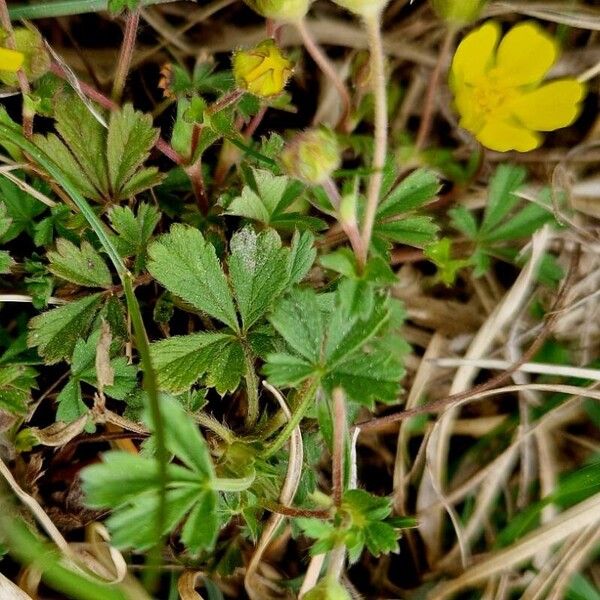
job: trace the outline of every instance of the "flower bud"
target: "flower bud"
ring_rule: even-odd
[[[462,26],[467,25],[477,19],[487,3],[487,0],[430,0],[434,9],[441,18],[451,24]]]
[[[255,11],[264,17],[287,23],[292,23],[297,22],[303,19],[307,13],[312,0],[245,0],[246,3]]]
[[[35,80],[47,73],[50,67],[50,58],[45,48],[42,37],[37,31],[23,27],[13,29],[16,52],[3,48],[0,57],[0,68],[2,65],[2,58],[10,58],[10,62],[4,62],[4,68],[0,69],[0,82],[10,86],[16,86],[18,82],[16,71],[22,68],[29,80]],[[4,30],[0,34],[0,44],[5,46],[8,35]]]
[[[234,53],[233,58],[233,73],[238,87],[260,97],[269,98],[280,94],[284,89],[293,71],[293,62],[284,56],[274,40],[269,39],[262,42],[252,49],[248,50],[241,50]]]
[[[360,16],[365,17],[373,16],[381,13],[390,0],[332,0],[337,4]]]
[[[288,145],[281,154],[281,162],[286,173],[310,185],[319,185],[325,182],[341,164],[340,149],[334,134],[326,129],[320,128],[306,131],[297,135]]]

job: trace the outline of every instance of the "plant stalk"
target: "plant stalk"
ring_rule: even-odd
[[[259,405],[258,382],[256,375],[253,356],[247,343],[244,341],[242,344],[244,353],[245,371],[245,376],[247,399],[247,408],[246,425],[248,429],[252,429],[257,423],[259,415]]]
[[[300,396],[300,401],[296,402],[296,406],[291,418],[287,422],[275,439],[262,455],[265,460],[277,453],[285,444],[291,435],[293,431],[300,423],[308,410],[320,384],[319,378],[311,378],[305,383],[303,387],[298,393]]]
[[[14,20],[24,19],[31,20],[45,18],[58,17],[104,11],[107,11],[109,0],[52,0],[35,4],[22,4],[14,6],[9,9],[10,17]],[[162,4],[176,1],[177,0],[140,0],[140,7]]]
[[[114,102],[120,103],[123,93],[130,68],[136,41],[141,9],[137,8],[129,13],[127,17],[124,34],[123,41],[115,75],[111,97]]]
[[[369,41],[370,55],[370,67],[372,84],[375,103],[375,123],[374,152],[372,168],[373,172],[369,181],[366,210],[362,230],[362,239],[363,243],[361,261],[362,266],[366,264],[383,180],[383,170],[386,158],[388,139],[388,116],[387,97],[385,77],[385,59],[381,31],[381,12],[364,17],[364,21]]]

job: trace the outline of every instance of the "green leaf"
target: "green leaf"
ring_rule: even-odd
[[[10,273],[11,269],[15,264],[15,262],[7,251],[0,251],[0,274],[6,274]]]
[[[24,231],[33,232],[33,224],[36,217],[47,209],[41,202],[28,194],[20,190],[14,183],[1,176],[0,181],[0,241],[7,243],[15,238]]]
[[[240,331],[235,309],[226,278],[222,271],[213,246],[207,242],[199,231],[176,223],[171,229],[170,233],[164,235],[149,247],[150,262],[147,269],[164,287],[190,304],[197,309],[223,322],[235,331]]]
[[[119,253],[124,257],[136,256],[136,270],[141,271],[145,265],[148,244],[160,219],[160,212],[153,206],[142,202],[138,207],[136,215],[128,206],[115,206],[110,210],[109,215],[113,229],[117,232],[118,236],[113,239]]]
[[[319,363],[321,355],[321,347],[324,336],[324,326],[323,317],[318,303],[316,294],[310,289],[303,290],[293,290],[288,297],[279,302],[270,319],[271,323],[292,349],[313,364]]]
[[[486,243],[491,243],[501,241],[506,241],[520,239],[529,237],[546,223],[554,221],[554,217],[550,207],[546,208],[535,203],[529,203],[520,211],[511,217],[504,223],[496,227],[484,236]]]
[[[302,233],[295,231],[287,261],[288,278],[287,287],[301,282],[308,274],[314,263],[317,251],[314,247],[314,237],[311,232],[306,231]]]
[[[499,166],[490,181],[488,196],[488,201],[480,231],[484,237],[495,230],[496,228],[511,211],[519,200],[515,193],[521,187],[525,180],[526,176],[526,172],[525,168],[504,164]]]
[[[165,435],[165,442],[168,450],[172,453],[190,469],[197,473],[199,481],[209,484],[215,476],[207,444],[201,434],[194,420],[173,397],[164,394],[161,398],[161,408],[169,417],[164,419]],[[151,411],[146,411],[145,420],[150,428],[153,431],[156,425],[153,421]]]
[[[196,501],[197,503],[190,513],[184,525],[181,536],[182,541],[187,549],[193,554],[197,554],[200,550],[212,548],[215,544],[219,529],[219,520],[217,514],[217,495],[211,491],[199,492]]]
[[[83,401],[79,382],[75,379],[70,379],[57,397],[58,408],[56,414],[56,420],[68,423],[75,421],[80,417],[88,413],[88,408]]]
[[[112,283],[111,274],[105,262],[98,253],[89,243],[84,241],[79,249],[70,241],[61,238],[57,241],[56,250],[47,252],[50,272],[70,282],[89,287],[111,288]]]
[[[162,389],[176,393],[186,391],[203,376],[207,376],[207,385],[214,386],[220,394],[235,390],[239,383],[244,368],[243,351],[237,339],[227,333],[201,332],[185,336],[176,336],[151,344],[151,354],[157,373],[159,385]]]
[[[54,309],[33,318],[30,322],[30,331],[27,344],[31,347],[37,347],[39,354],[44,358],[46,363],[52,364],[71,356],[78,339],[85,335],[93,320],[102,301],[102,294],[97,293]]]
[[[0,366],[0,409],[8,412],[12,414],[24,414],[27,410],[27,405],[31,398],[31,389],[36,387],[35,379],[36,375],[36,371],[31,367],[17,364],[8,364],[10,365]]]
[[[472,212],[462,205],[459,205],[449,211],[452,226],[465,235],[468,239],[476,239],[478,228],[477,222]]]
[[[435,199],[436,194],[439,190],[440,186],[438,178],[434,172],[424,169],[418,169],[408,176],[397,186],[392,191],[380,204],[377,211],[377,218],[380,220],[385,218],[394,216],[414,210]]]
[[[158,130],[153,128],[151,116],[134,110],[131,104],[127,104],[120,110],[111,112],[106,144],[108,175],[109,184],[115,200],[128,197],[156,184],[162,179],[155,168],[147,169],[142,172],[138,172],[149,155],[158,138]],[[136,184],[132,185],[131,180],[136,175]]]
[[[274,230],[266,230],[257,235],[251,228],[247,227],[233,235],[230,243],[231,255],[228,262],[229,272],[234,294],[242,320],[243,326],[246,331],[261,318],[283,291],[288,280],[287,252],[282,249],[280,238]]]
[[[426,216],[416,216],[379,222],[374,227],[374,235],[383,239],[398,243],[410,245],[418,247],[423,247],[435,241],[436,235],[439,230],[439,226],[434,221],[432,217]]]

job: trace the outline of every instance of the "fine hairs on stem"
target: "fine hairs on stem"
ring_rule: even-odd
[[[381,11],[372,14],[364,15],[364,21],[369,41],[371,78],[375,104],[375,124],[373,170],[369,183],[367,197],[367,203],[362,232],[362,253],[360,263],[363,267],[366,263],[383,179],[383,170],[387,153],[388,137],[388,122],[387,97],[385,79],[385,60],[381,32]]]
[[[138,30],[141,9],[137,8],[129,13],[126,20],[123,42],[113,84],[112,95],[112,100],[119,103],[122,97],[126,81],[130,68]]]

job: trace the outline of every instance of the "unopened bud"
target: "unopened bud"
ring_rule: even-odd
[[[41,35],[37,31],[23,27],[14,29],[13,35],[17,52],[4,48],[0,49],[0,82],[10,86],[16,86],[18,82],[16,71],[22,68],[29,80],[36,80],[49,71],[50,65],[50,58],[47,52]],[[5,46],[8,35],[4,30],[0,35],[0,43]]]
[[[269,98],[281,94],[293,72],[293,62],[284,56],[274,40],[268,39],[249,50],[241,50],[234,53],[233,58],[233,73],[238,87],[260,97]]]
[[[469,24],[477,19],[487,3],[487,0],[430,0],[434,9],[442,19],[449,23],[461,26]]]
[[[351,600],[351,597],[345,588],[337,581],[331,578],[326,578],[313,588],[309,592],[303,596],[303,600]]]
[[[341,164],[340,149],[335,136],[331,131],[323,128],[309,130],[299,134],[290,142],[281,154],[281,162],[286,173],[311,185],[319,185],[325,182]]]
[[[262,16],[282,22],[291,23],[297,22],[303,19],[306,15],[313,0],[244,0],[250,7]]]

